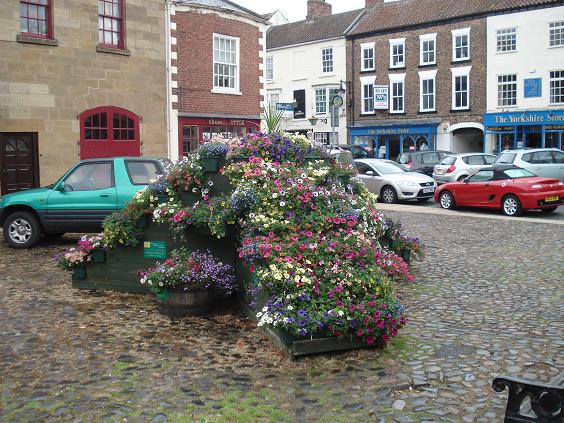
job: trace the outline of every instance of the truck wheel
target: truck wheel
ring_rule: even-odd
[[[22,211],[18,211],[9,215],[5,220],[3,227],[3,234],[5,239],[9,246],[20,249],[33,247],[39,240],[42,232],[40,224],[36,216],[29,212]]]

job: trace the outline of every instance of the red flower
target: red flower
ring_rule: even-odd
[[[372,336],[368,336],[367,338],[366,336],[366,341],[367,345],[373,345],[374,343],[374,338]]]

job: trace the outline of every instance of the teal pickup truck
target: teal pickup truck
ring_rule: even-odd
[[[165,171],[171,160],[142,157],[119,157],[117,158],[91,159],[81,161],[64,174],[56,183],[47,187],[27,190],[5,195],[0,198],[0,225],[3,229],[4,238],[12,248],[30,248],[38,242],[41,236],[54,237],[60,236],[67,232],[99,232],[104,218],[116,210],[121,209],[136,193]]]

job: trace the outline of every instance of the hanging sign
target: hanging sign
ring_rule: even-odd
[[[389,99],[388,101],[389,93],[389,85],[374,85],[374,109],[388,109],[389,105]]]

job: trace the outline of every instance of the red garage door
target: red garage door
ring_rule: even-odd
[[[133,113],[125,109],[111,106],[105,106],[87,110],[80,114],[80,155],[81,159],[114,157],[119,156],[140,156],[139,117]]]

